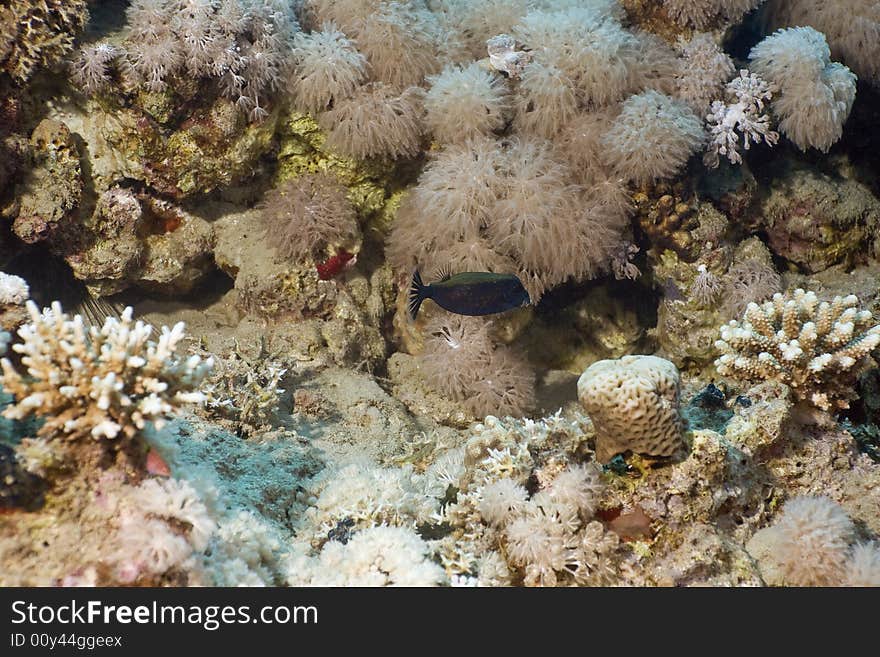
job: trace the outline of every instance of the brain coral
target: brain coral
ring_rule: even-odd
[[[612,360],[601,360],[588,367],[578,381],[578,398],[592,420],[596,430],[596,459],[605,463],[616,454],[629,450],[656,456],[671,456],[682,444],[682,426],[679,411],[679,373],[674,364],[660,357],[638,355]]]
[[[815,293],[798,289],[792,294],[775,293],[772,300],[762,304],[750,303],[741,321],[732,321],[721,328],[721,339],[714,344],[723,353],[715,362],[719,374],[751,382],[775,380],[790,386],[798,398],[824,410],[846,409],[854,395],[855,377],[870,352],[880,344],[880,325],[875,324],[870,311],[858,310],[859,299],[855,296],[836,297],[830,302],[819,302]]]

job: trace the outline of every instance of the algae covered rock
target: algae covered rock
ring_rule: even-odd
[[[79,150],[67,126],[62,122],[44,118],[35,128],[30,139],[30,167],[19,187],[20,195],[17,211],[13,225],[13,231],[23,242],[31,244],[52,237],[70,221],[80,204],[84,185]]]
[[[249,123],[230,100],[216,98],[209,105],[197,108],[185,117],[168,117],[153,105],[127,105],[109,101],[104,105],[89,101],[86,112],[77,118],[78,127],[89,147],[95,165],[96,189],[106,188],[123,178],[139,180],[164,196],[173,199],[181,199],[205,194],[244,182],[262,169],[260,160],[274,149],[278,112],[270,114],[262,123]],[[151,112],[170,122],[165,124],[155,117]],[[155,95],[139,97],[142,103]]]
[[[770,247],[777,254],[796,264],[807,272],[818,272],[838,263],[851,263],[866,256],[880,217],[880,202],[866,186],[854,180],[838,179],[809,169],[792,168],[774,182],[760,205],[761,225],[766,232]]]
[[[206,221],[164,200],[123,188],[113,188],[100,195],[93,215],[84,221],[76,238],[60,246],[76,277],[86,282],[94,294],[100,296],[114,294],[134,285],[158,294],[169,296],[188,293],[214,269],[212,255],[214,240],[213,227]]]

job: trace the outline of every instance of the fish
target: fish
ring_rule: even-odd
[[[465,272],[452,275],[444,274],[438,282],[425,285],[417,269],[413,275],[409,298],[409,310],[411,317],[415,319],[421,304],[426,299],[431,299],[439,306],[452,313],[471,316],[480,316],[500,313],[530,304],[530,297],[519,278],[512,274],[500,274],[489,272]]]

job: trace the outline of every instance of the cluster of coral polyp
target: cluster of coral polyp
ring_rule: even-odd
[[[876,324],[870,311],[858,309],[859,301],[855,295],[837,296],[830,302],[820,301],[815,293],[798,289],[792,294],[775,294],[772,300],[759,305],[755,303],[749,304],[741,321],[733,320],[721,329],[721,339],[715,343],[722,355],[716,360],[718,373],[751,382],[775,380],[790,386],[798,398],[826,411],[848,408],[850,399],[854,396],[855,379],[866,358],[880,343],[880,325]]]

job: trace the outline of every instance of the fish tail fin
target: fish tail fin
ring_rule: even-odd
[[[408,307],[411,318],[415,319],[421,304],[427,297],[427,290],[421,278],[419,271],[415,270],[412,277],[412,282],[409,294],[409,300]]]

